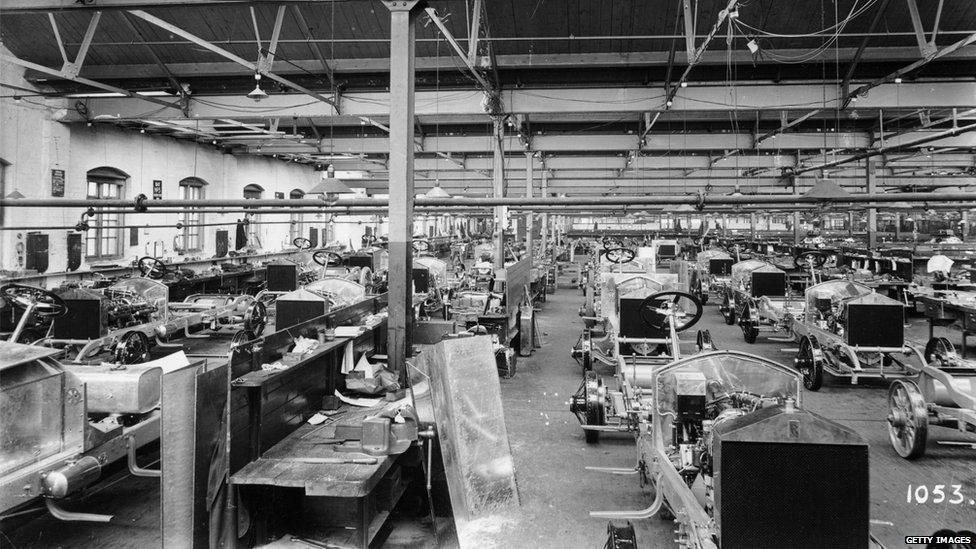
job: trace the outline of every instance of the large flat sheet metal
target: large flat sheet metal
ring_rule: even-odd
[[[504,274],[497,277],[505,281],[505,287],[506,303],[509,310],[519,305],[523,302],[526,292],[526,288],[529,284],[529,277],[532,266],[532,261],[530,257],[526,257],[519,261],[504,268]]]
[[[417,366],[429,374],[435,421],[455,519],[462,547],[479,547],[478,524],[484,524],[489,517],[510,513],[518,508],[519,500],[513,460],[503,414],[497,370],[489,336],[480,336],[445,341],[424,349]]]
[[[205,548],[211,546],[220,524],[227,478],[226,441],[228,377],[226,364],[204,372],[199,362],[164,375],[161,395],[162,431],[161,527],[163,546],[177,548]]]

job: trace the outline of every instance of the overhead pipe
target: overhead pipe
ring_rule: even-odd
[[[761,205],[776,204],[789,205],[799,203],[834,205],[875,202],[905,202],[938,203],[976,200],[976,192],[938,193],[863,193],[834,198],[812,197],[789,194],[767,195],[654,195],[630,196],[522,197],[490,197],[416,198],[415,203],[420,206],[437,207],[491,207],[495,206],[530,207],[601,206],[653,206],[690,205],[700,207],[711,205]],[[6,199],[0,199],[0,207],[86,208],[91,207],[130,208],[137,213],[148,211],[148,207],[174,208],[233,207],[254,206],[259,207],[296,208],[313,207],[323,204],[321,200],[307,199],[252,200],[240,199],[172,199],[151,201],[136,199]],[[370,207],[381,210],[388,206],[388,198],[357,198],[353,199],[340,199],[327,206],[332,208],[351,207]]]

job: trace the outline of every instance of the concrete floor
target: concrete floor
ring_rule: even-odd
[[[614,476],[583,470],[586,465],[629,466],[636,461],[636,451],[630,435],[603,435],[597,445],[586,445],[576,419],[569,413],[567,400],[579,385],[582,370],[568,354],[582,327],[576,312],[583,299],[577,291],[563,289],[551,296],[540,317],[540,328],[547,334],[545,346],[520,364],[517,378],[502,381],[507,423],[523,503],[519,519],[503,539],[513,547],[601,547],[606,538],[606,520],[590,519],[589,510],[644,508],[650,504],[650,497],[642,492],[635,477]],[[846,425],[860,434],[870,444],[871,530],[886,547],[905,547],[905,535],[928,535],[942,528],[972,530],[976,525],[976,449],[939,445],[937,440],[960,440],[976,443],[976,438],[942,428],[931,428],[926,456],[912,463],[899,457],[890,446],[885,422],[888,382],[869,380],[856,386],[829,376],[820,392],[804,392],[804,408]],[[693,340],[695,329],[709,329],[718,348],[750,352],[790,365],[794,357],[796,344],[772,342],[761,335],[757,344],[746,344],[738,327],[725,325],[716,305],[708,304],[699,324],[685,335]],[[907,487],[960,484],[965,499],[961,505],[907,503]],[[637,524],[639,547],[673,547],[671,523],[654,518]],[[925,317],[912,317],[905,337],[924,346],[929,334]],[[945,335],[958,346],[962,341],[959,330],[936,329],[936,335]]]
[[[546,344],[529,358],[520,358],[517,377],[500,381],[522,505],[519,513],[487,528],[483,547],[600,548],[606,540],[606,520],[588,518],[589,510],[640,509],[650,504],[650,497],[638,485],[636,477],[619,477],[584,470],[589,465],[629,467],[635,463],[636,453],[631,435],[603,435],[598,445],[586,445],[575,417],[569,412],[568,401],[581,380],[581,369],[568,354],[582,327],[576,312],[583,298],[577,290],[561,289],[551,296],[537,319]],[[966,440],[976,443],[976,438],[937,428],[931,431],[927,456],[916,462],[903,461],[890,447],[885,426],[887,382],[868,382],[855,386],[828,378],[820,392],[803,394],[805,408],[853,428],[870,443],[872,530],[887,547],[904,547],[905,535],[927,535],[941,528],[972,529],[976,523],[976,450],[938,445],[936,440]],[[60,523],[41,513],[21,528],[0,533],[0,547],[28,548],[159,547],[158,484],[153,480],[120,475],[85,501],[84,510],[119,514],[119,520],[110,525]],[[744,344],[740,329],[724,325],[715,305],[708,305],[701,321],[687,336],[693,338],[694,329],[710,329],[718,348],[744,350],[790,364],[795,353],[785,349],[796,345],[771,342],[761,336],[757,344]],[[966,499],[961,505],[907,503],[908,486],[960,484]],[[672,547],[671,523],[654,518],[638,523],[639,547]],[[401,547],[430,547],[418,525],[397,524],[386,546]],[[908,330],[909,339],[924,344],[928,334],[924,318],[914,317]],[[960,332],[939,330],[958,344]]]

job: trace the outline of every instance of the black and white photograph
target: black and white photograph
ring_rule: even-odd
[[[0,0],[0,549],[976,549],[976,0]]]

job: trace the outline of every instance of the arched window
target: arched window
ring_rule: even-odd
[[[262,198],[264,190],[260,185],[250,184],[244,187],[243,194],[244,199],[258,199]]]
[[[185,208],[180,217],[183,224],[181,248],[183,252],[201,251],[203,247],[203,228],[198,225],[203,224],[204,214],[197,208]],[[186,177],[179,182],[179,198],[195,200],[205,198],[205,189],[207,182],[197,177]]]
[[[245,216],[252,222],[248,225],[247,232],[247,238],[249,247],[256,248],[260,248],[261,244],[259,226],[260,216],[257,214],[250,214],[246,213]],[[254,184],[249,184],[243,188],[243,199],[262,199],[264,190],[260,185]]]
[[[115,258],[123,255],[123,250],[121,234],[122,216],[117,213],[98,213],[89,220],[90,229],[86,232],[86,257],[94,259]],[[87,198],[92,199],[118,199],[124,197],[125,184],[129,178],[128,174],[112,167],[98,167],[87,172]]]
[[[289,242],[294,242],[294,239],[300,237],[307,237],[304,233],[303,214],[299,212],[294,212],[290,214],[291,225],[290,223]],[[304,198],[305,194],[301,189],[293,189],[289,194],[289,199],[300,199]]]

